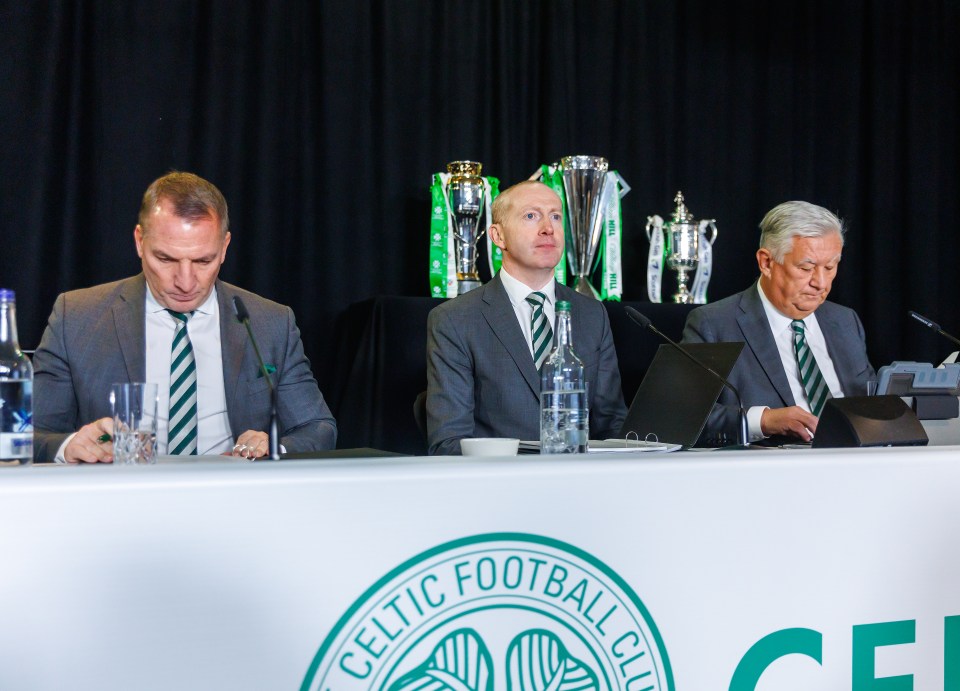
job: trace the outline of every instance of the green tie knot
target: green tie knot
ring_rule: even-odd
[[[193,314],[193,311],[187,314],[175,311],[170,309],[166,309],[166,311],[176,319],[182,322],[186,323]]]

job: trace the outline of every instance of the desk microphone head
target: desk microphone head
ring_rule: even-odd
[[[249,313],[242,300],[239,296],[233,296],[233,302],[234,310],[238,320],[241,324],[246,322],[250,319]]]
[[[908,311],[908,315],[922,324],[927,327],[936,331],[941,331],[940,325],[914,311]]]
[[[623,306],[628,316],[637,324],[644,328],[650,328],[652,324],[650,319],[631,306]]]
[[[939,324],[913,311],[908,311],[908,315],[922,324],[927,327],[956,344],[960,345],[960,339],[957,338],[943,331]]]

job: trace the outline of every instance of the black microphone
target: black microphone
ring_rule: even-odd
[[[642,327],[648,329],[675,348],[696,365],[709,373],[726,387],[732,391],[738,401],[740,423],[738,437],[738,445],[747,446],[749,442],[747,415],[738,390],[725,378],[720,375],[711,368],[688,352],[681,346],[657,329],[652,323],[650,319],[631,306],[624,305],[628,317]]]
[[[265,365],[251,327],[249,313],[242,300],[239,296],[234,296],[233,303],[235,313],[239,322],[245,326],[254,349],[261,371],[269,386],[271,398],[271,413],[269,437],[269,444],[270,458],[277,461],[280,457],[279,450],[279,440],[277,416],[277,392]]]
[[[935,331],[939,334],[959,345],[960,345],[960,340],[942,330],[940,325],[925,317],[913,311],[908,311],[908,315],[927,327]]]

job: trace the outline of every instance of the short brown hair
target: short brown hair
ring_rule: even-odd
[[[219,222],[221,234],[225,235],[229,228],[229,218],[226,200],[217,187],[208,181],[192,173],[173,171],[154,181],[146,190],[139,211],[138,222],[143,232],[147,233],[148,227],[147,219],[161,200],[167,200],[171,202],[177,217],[194,221],[213,217]]]

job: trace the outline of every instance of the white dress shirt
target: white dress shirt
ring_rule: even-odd
[[[781,362],[797,406],[809,411],[809,407],[799,371],[794,346],[794,334],[791,324],[793,320],[775,308],[758,282],[758,292],[780,356]],[[829,355],[823,333],[818,323],[814,312],[803,319],[807,344],[814,356],[832,396],[837,399],[844,395],[832,361]],[[748,409],[747,413],[750,438],[754,441],[764,438],[760,424],[760,419],[766,406],[753,406]]]
[[[197,400],[198,418],[197,455],[218,454],[231,451],[234,443],[230,429],[225,392],[220,332],[220,313],[215,287],[208,297],[194,312],[187,322],[187,328],[194,354],[197,374]],[[158,453],[167,454],[170,375],[173,337],[176,331],[177,320],[157,302],[148,288],[146,292],[145,315],[146,337],[146,381],[158,383]]]
[[[507,293],[532,357],[533,351],[531,323],[532,319],[533,306],[525,300],[533,292],[540,292],[546,296],[544,303],[544,314],[553,331],[555,327],[555,282],[553,275],[543,287],[532,289],[507,273],[505,269],[501,267],[500,272],[501,281]]]
[[[187,327],[193,349],[197,371],[198,440],[197,455],[218,454],[231,451],[234,444],[229,424],[224,387],[217,293],[215,288],[188,320]],[[158,412],[157,449],[160,455],[167,454],[169,405],[170,370],[173,338],[176,330],[176,320],[155,299],[147,286],[145,302],[145,381],[158,384]],[[68,436],[60,446],[54,460],[58,463],[65,463],[65,449],[76,433]]]

